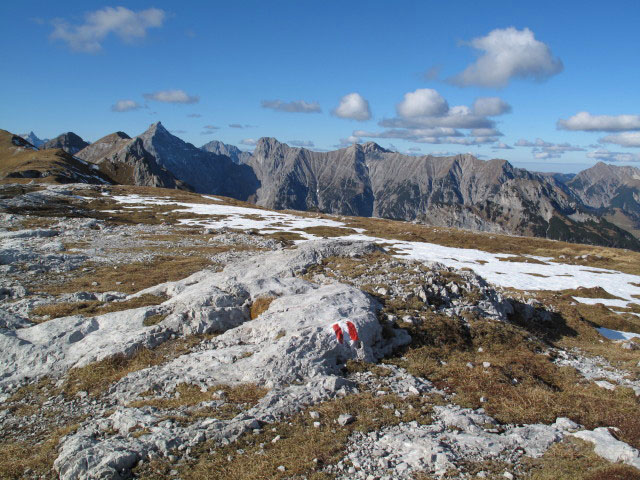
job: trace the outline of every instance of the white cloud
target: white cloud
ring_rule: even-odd
[[[476,115],[483,116],[498,116],[512,111],[512,107],[505,101],[498,97],[480,97],[475,100],[473,104],[473,111]]]
[[[188,114],[187,117],[190,118],[201,118],[202,116],[201,114],[193,113],[192,114]]]
[[[548,152],[536,152],[533,154],[535,159],[542,159],[559,158],[560,156],[559,154],[555,154]]]
[[[298,100],[289,102],[285,102],[281,100],[262,100],[260,105],[264,108],[272,109],[276,111],[292,113],[321,113],[322,110],[318,102],[307,102],[303,100]]]
[[[137,110],[143,107],[139,103],[133,100],[124,99],[122,100],[118,100],[115,104],[111,106],[111,110],[115,112],[125,112]]]
[[[257,127],[255,125],[243,124],[234,123],[227,125],[231,128],[238,129],[253,128]]]
[[[551,50],[546,44],[535,39],[534,33],[527,28],[520,30],[513,27],[502,29],[496,29],[483,37],[474,38],[468,45],[484,53],[462,72],[452,78],[451,82],[460,86],[505,87],[512,78],[529,78],[541,81],[563,70],[562,60],[553,57]]]
[[[340,138],[339,143],[333,146],[336,148],[344,148],[357,143],[361,143],[362,139],[358,136],[354,134],[346,138]]]
[[[609,143],[616,144],[623,147],[640,147],[640,132],[627,132],[613,135],[609,135],[599,139],[599,143]]]
[[[257,139],[247,138],[242,140],[239,142],[243,145],[254,146],[257,144]]]
[[[174,90],[169,90],[159,91],[152,93],[147,93],[143,95],[147,100],[151,100],[166,103],[187,104],[191,104],[199,102],[199,96],[194,96],[188,95],[185,91],[178,89]]]
[[[493,147],[494,150],[502,149],[505,150],[509,150],[515,148],[511,146],[501,142],[499,143],[498,143],[494,146]]]
[[[477,137],[502,136],[503,134],[499,131],[493,128],[480,128],[476,129],[472,129],[470,134]]]
[[[386,129],[380,132],[362,131],[355,131],[354,135],[371,138],[398,138],[418,143],[472,145],[490,144],[497,142],[497,138],[503,135],[495,128],[496,122],[485,115],[498,115],[510,111],[510,106],[500,98],[494,97],[488,97],[477,99],[473,109],[465,105],[449,106],[448,102],[434,89],[419,89],[405,94],[403,100],[396,107],[398,117],[383,119],[377,124]],[[460,130],[470,130],[466,134]],[[477,111],[483,112],[481,116]]]
[[[219,127],[212,125],[204,125],[203,128],[204,129],[201,133],[201,135],[210,135],[215,134],[218,129],[219,131]]]
[[[532,152],[537,159],[557,158],[561,157],[564,153],[572,151],[585,151],[583,147],[572,145],[568,143],[554,143],[545,141],[539,138],[537,138],[534,142],[520,138],[514,145],[520,147],[532,147]]]
[[[145,37],[148,29],[161,27],[166,17],[166,13],[162,9],[152,8],[136,12],[120,6],[115,8],[108,7],[86,14],[84,23],[79,25],[71,25],[64,20],[58,19],[53,21],[54,29],[50,37],[55,40],[65,41],[73,50],[88,53],[96,53],[102,49],[102,42],[111,32],[126,43]]]
[[[418,89],[413,92],[409,92],[404,95],[403,101],[396,105],[397,114],[405,118],[411,118],[427,116],[438,116],[446,114],[449,110],[449,106],[446,100],[434,89]]]
[[[289,145],[297,147],[310,148],[315,147],[315,145],[313,141],[295,140],[291,140],[287,142]]]
[[[342,97],[338,105],[332,112],[333,115],[341,118],[357,120],[358,121],[365,121],[370,119],[372,115],[368,101],[359,94],[360,93],[355,93],[350,93]]]
[[[622,162],[640,162],[640,154],[636,154],[610,151],[606,149],[599,149],[587,153],[586,155],[588,158],[605,161]]]
[[[640,115],[619,115],[615,116],[605,115],[592,115],[588,112],[584,111],[576,114],[566,120],[562,119],[558,120],[557,125],[559,129],[578,131],[597,131],[610,132],[630,130],[640,130]]]

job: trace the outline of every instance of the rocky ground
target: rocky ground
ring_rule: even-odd
[[[8,187],[0,188],[0,406],[0,443],[5,454],[0,461],[1,478],[363,478],[640,478],[638,399],[640,392],[640,354],[635,341],[615,342],[600,337],[594,326],[640,331],[633,305],[618,314],[602,305],[578,305],[567,292],[528,292],[498,289],[470,270],[396,257],[392,248],[372,242],[333,237],[294,242],[285,231],[239,229],[221,225],[198,226],[162,201],[147,205],[139,199],[125,206],[112,195],[140,195],[140,190],[85,185]],[[157,190],[172,201],[205,203],[222,200]],[[256,221],[254,210],[246,221]]]

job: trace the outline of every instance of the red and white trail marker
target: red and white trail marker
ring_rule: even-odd
[[[342,322],[333,323],[332,328],[334,333],[339,344],[344,344],[344,330],[346,325],[346,330],[350,338],[352,344],[353,344],[359,341],[359,336],[356,328],[354,324],[350,321],[346,321],[343,327]]]

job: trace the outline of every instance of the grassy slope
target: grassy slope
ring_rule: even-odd
[[[540,292],[535,295],[544,305],[556,309],[555,323],[548,325],[531,324],[514,317],[512,324],[490,322],[480,318],[469,318],[467,328],[459,321],[433,314],[413,299],[404,303],[384,302],[389,312],[424,317],[422,325],[400,325],[411,330],[414,341],[406,350],[388,361],[402,365],[414,374],[423,375],[457,395],[456,402],[469,407],[482,407],[503,422],[550,422],[560,415],[568,416],[590,427],[602,425],[620,427],[621,439],[640,447],[640,421],[636,417],[638,402],[632,392],[620,388],[613,392],[599,388],[581,378],[571,369],[556,367],[542,351],[549,345],[564,348],[578,347],[592,355],[602,355],[617,366],[628,369],[635,376],[640,375],[638,351],[626,351],[599,337],[592,326],[597,325],[630,330],[640,329],[640,320],[632,316],[620,316],[601,306],[574,305],[570,297],[574,292]],[[226,449],[203,444],[180,472],[182,478],[204,478],[212,472],[227,478],[278,478],[298,474],[314,478],[330,478],[318,471],[323,462],[333,462],[342,455],[352,428],[368,431],[403,420],[420,419],[428,423],[430,398],[380,400],[366,393],[315,407],[322,415],[322,428],[314,429],[304,414],[275,425],[276,432],[267,429],[259,436],[248,435]],[[537,239],[478,233],[369,218],[343,218],[349,226],[363,228],[371,235],[485,250],[496,253],[533,254],[553,257],[563,261],[640,273],[640,253]],[[128,373],[152,364],[162,363],[190,349],[199,338],[166,344],[153,351],[139,351],[132,358],[115,357],[70,372],[62,390],[71,397],[80,389],[98,397],[106,386]],[[533,478],[586,478],[586,472],[599,471],[601,475],[588,478],[637,478],[635,472],[623,467],[613,466],[594,456],[591,447],[574,442],[556,447],[540,460],[531,463]],[[156,206],[144,210],[125,210],[107,214],[100,211],[114,209],[113,201],[94,192],[78,191],[81,195],[96,197],[91,206],[97,210],[83,214],[100,218],[114,224],[157,223],[177,223],[181,214],[163,215],[174,207]],[[16,453],[9,465],[0,464],[0,478],[4,474],[11,478],[27,466],[38,472],[47,472],[55,455],[55,440],[60,433],[54,431],[46,445],[54,445],[44,458],[27,455],[28,446],[4,445]],[[147,286],[142,278],[149,276],[150,284],[175,278],[170,271],[158,272],[158,262],[151,261],[134,269],[119,268],[118,279],[125,285]],[[167,196],[180,201],[207,203],[212,201],[196,194],[146,187],[117,186],[111,189],[116,194],[136,193],[144,195]],[[92,289],[91,284],[98,276],[103,280],[96,290],[120,288],[107,281],[106,272],[96,268],[70,280],[73,287]],[[165,460],[158,459],[141,467],[138,473],[145,478],[164,478],[176,466]],[[175,242],[192,237],[207,239],[200,229],[175,229],[175,235],[149,235],[148,241]],[[337,430],[332,421],[339,412],[363,413],[351,427]],[[415,413],[416,417],[397,418],[382,404],[390,401]],[[252,453],[260,450],[260,443],[266,443],[268,455],[237,456],[231,464],[226,459],[240,448]],[[352,277],[358,269],[342,259],[333,269]],[[41,212],[31,212],[30,221],[38,225]],[[277,434],[282,434],[284,442],[273,444],[269,441]],[[230,204],[257,208],[252,205],[225,198]],[[176,258],[183,276],[191,272]],[[319,455],[317,445],[330,454],[323,458]],[[329,229],[319,233],[331,236],[339,232]],[[286,453],[293,444],[297,454],[292,456]],[[372,265],[373,261],[356,261],[357,265]],[[286,474],[277,470],[279,465],[286,466]],[[311,213],[291,212],[298,215],[319,216]],[[157,255],[167,254],[159,245]],[[482,368],[482,362],[490,362],[490,368]],[[81,308],[101,308],[97,304]],[[201,268],[196,257],[194,268]],[[616,468],[626,476],[618,477]],[[42,311],[53,316],[57,313]]]
[[[74,181],[78,173],[92,178],[99,177],[112,183],[108,177],[76,159],[61,149],[33,150],[27,142],[5,130],[0,130],[0,183],[24,183],[36,178],[41,182],[54,183],[68,183]],[[24,146],[15,145],[16,142],[24,142]],[[90,183],[100,183],[97,179]]]

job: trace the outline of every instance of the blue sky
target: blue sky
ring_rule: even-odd
[[[6,3],[0,16],[2,105],[0,127],[18,133],[32,130],[42,138],[72,130],[91,142],[118,129],[136,136],[157,120],[180,137],[198,146],[215,138],[250,150],[252,141],[264,135],[328,150],[355,141],[375,141],[383,146],[416,154],[472,153],[484,158],[506,158],[515,164],[541,170],[576,171],[603,159],[621,164],[640,161],[640,38],[637,34],[640,1],[578,2],[554,2],[300,1],[173,2],[163,1],[138,1],[121,4],[87,1],[44,2],[28,1]]]

